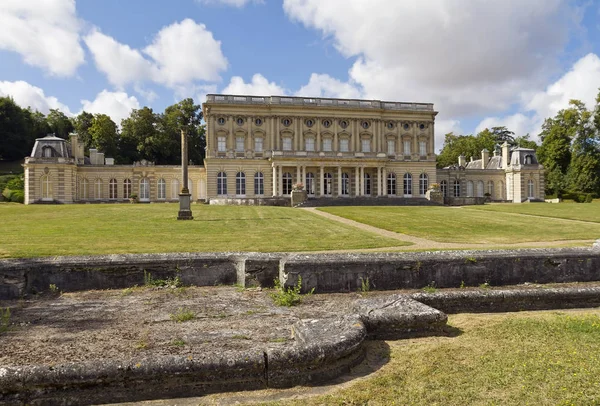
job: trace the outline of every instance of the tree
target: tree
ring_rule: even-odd
[[[530,136],[531,135],[527,134],[523,136],[518,136],[514,138],[514,145],[518,147],[532,149],[537,151],[538,145],[535,141],[531,140],[530,141]]]
[[[86,151],[93,146],[92,138],[89,131],[94,119],[94,115],[86,111],[82,111],[79,115],[74,118],[73,121],[74,131],[79,135],[79,139],[84,146],[84,150]]]
[[[67,139],[69,134],[74,129],[73,124],[69,118],[63,113],[57,109],[50,109],[50,111],[46,118],[52,132],[57,136],[61,138]]]
[[[500,145],[506,142],[510,145],[513,146],[516,144],[514,136],[515,134],[514,132],[509,130],[504,126],[500,126],[496,127],[492,127],[491,130],[488,130],[495,139],[496,144]]]
[[[105,153],[105,156],[110,157],[115,157],[118,152],[118,139],[117,126],[110,117],[104,114],[95,114],[92,123],[88,130],[92,141],[92,145],[99,150]]]
[[[481,156],[481,150],[486,149],[490,152],[494,150],[496,143],[496,135],[486,128],[475,136],[471,135],[464,136],[451,133],[446,134],[443,148],[437,158],[437,166],[441,168],[458,163],[458,157],[462,155],[468,158],[472,157],[478,160]]]
[[[159,115],[155,114],[151,108],[143,107],[144,108],[132,110],[130,116],[122,121],[121,125],[120,150],[119,162],[130,163],[142,159],[146,159],[157,163],[162,153],[160,143],[157,143]]]
[[[570,103],[577,117],[574,137],[571,150],[571,160],[567,175],[569,187],[573,190],[587,193],[600,192],[600,153],[598,128],[596,128],[592,119],[592,113],[586,109],[585,105],[581,102],[573,99]]]
[[[195,105],[192,98],[187,98],[178,103],[167,107],[162,117],[163,126],[163,130],[168,134],[167,138],[173,142],[172,146],[174,147],[173,155],[169,158],[173,160],[173,164],[181,162],[181,131],[186,132],[188,139],[188,156],[189,160],[196,164],[201,164],[204,158],[206,142],[205,137],[204,126],[201,125],[202,113],[200,105]]]

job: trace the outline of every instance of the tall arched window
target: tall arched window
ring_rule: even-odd
[[[315,194],[315,177],[314,173],[310,172],[307,172],[309,173],[306,173],[306,179],[305,181],[307,194],[310,196],[314,196]]]
[[[132,192],[132,183],[130,179],[125,179],[123,183],[123,186],[124,198],[130,198],[130,196]]]
[[[456,197],[460,197],[460,191],[461,187],[460,186],[460,182],[459,180],[455,180],[453,183],[453,196]]]
[[[473,188],[473,183],[472,181],[468,181],[467,184],[467,197],[472,197],[474,195]]]
[[[254,178],[254,194],[258,196],[260,196],[264,195],[264,176],[262,172],[256,172]]]
[[[100,179],[96,179],[94,185],[94,196],[96,200],[102,199],[102,180]]]
[[[394,172],[389,172],[387,178],[387,194],[391,196],[395,196],[397,193],[396,176]]]
[[[241,196],[239,197],[245,196],[246,192],[246,180],[245,173],[243,172],[238,172],[236,175],[236,196]]]
[[[333,177],[331,173],[326,173],[325,172],[323,182],[324,180],[324,195],[328,196],[332,196],[333,182]]]
[[[113,200],[117,199],[117,180],[113,178],[109,180],[109,199]]]
[[[42,148],[42,156],[45,158],[51,158],[52,156],[52,148],[48,146],[46,146]]]
[[[81,182],[81,199],[88,199],[89,197],[90,190],[89,189],[90,187],[89,182],[87,178],[83,178]]]
[[[349,175],[346,173],[342,173],[342,180],[341,178],[342,186],[341,194],[344,196],[348,196],[350,192],[350,184]]]
[[[363,194],[366,196],[370,196],[371,194],[371,178],[369,173],[364,173],[363,182]]]
[[[484,185],[483,181],[479,180],[481,181],[477,181],[476,194],[477,197],[483,197],[484,193]]]
[[[160,178],[157,183],[157,199],[162,200],[166,199],[166,183],[164,179],[162,178]]]
[[[440,188],[443,196],[446,197],[448,196],[448,185],[446,180],[442,180],[440,184]]]
[[[494,185],[493,181],[488,181],[487,186],[487,192],[492,200],[493,198],[494,200]]]
[[[288,172],[287,172],[283,174],[283,184],[282,191],[284,195],[289,194],[291,194],[292,188],[292,175]]]
[[[178,199],[180,191],[179,179],[173,179],[171,182],[171,199],[174,199],[172,200]]]
[[[227,176],[225,172],[219,172],[217,176],[217,195],[222,196],[226,196],[227,194]]]
[[[149,201],[150,197],[150,182],[148,178],[142,178],[140,181],[140,188],[139,199],[142,201]]]
[[[419,177],[419,193],[422,197],[423,196],[425,195],[427,190],[428,190],[428,176],[426,173],[422,173]]]
[[[535,198],[535,194],[534,181],[531,179],[529,179],[528,182],[528,198]]]
[[[40,178],[41,188],[41,194],[42,200],[52,200],[52,190],[50,178],[48,175],[44,175]]]
[[[412,188],[413,190],[412,183],[412,175],[409,173],[405,173],[403,179],[403,188],[404,196],[409,197],[413,196],[412,195]]]

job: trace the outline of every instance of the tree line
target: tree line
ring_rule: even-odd
[[[47,115],[29,108],[19,107],[11,97],[0,97],[0,160],[14,161],[22,159],[30,154],[36,139],[51,133],[66,140],[71,132],[77,132],[86,152],[93,147],[105,153],[107,157],[114,157],[117,164],[128,164],[144,159],[163,165],[176,165],[181,163],[181,130],[187,131],[188,137],[189,160],[196,164],[202,164],[206,147],[205,129],[201,122],[202,117],[201,106],[194,104],[193,99],[189,98],[168,107],[161,114],[148,107],[132,110],[129,116],[121,121],[120,128],[107,114],[94,114],[84,111],[74,117],[68,117],[58,109],[51,109]]]
[[[509,145],[535,149],[540,163],[545,167],[546,194],[561,197],[571,195],[575,197],[579,194],[589,194],[600,198],[600,90],[594,107],[591,111],[580,100],[571,100],[568,107],[559,111],[554,117],[545,119],[539,138],[541,142],[540,146],[529,138],[529,134],[515,137],[515,133],[504,127],[495,127],[484,130],[475,135],[457,135],[453,133],[446,134],[443,147],[437,158],[437,163],[440,168],[456,164],[460,155],[477,159],[481,156],[481,151],[485,148],[492,153],[494,149],[506,141]]]

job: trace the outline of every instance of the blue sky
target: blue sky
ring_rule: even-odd
[[[202,102],[206,93],[272,94],[375,99],[401,101],[433,102],[439,113],[436,123],[437,147],[441,147],[444,133],[451,131],[468,134],[489,126],[506,125],[518,134],[537,134],[544,118],[554,115],[574,97],[592,106],[600,84],[600,2],[583,0],[505,0],[501,1],[467,0],[282,0],[179,0],[171,2],[148,0],[0,0],[0,95],[11,95],[17,103],[45,112],[55,107],[72,116],[84,110],[111,115],[117,123],[133,109],[147,105],[158,111],[187,96]]]

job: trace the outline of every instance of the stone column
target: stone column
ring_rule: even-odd
[[[387,196],[387,171],[385,167],[383,168],[382,169],[382,192],[383,196]]]
[[[273,169],[272,180],[272,186],[273,194],[272,192],[273,197],[276,197],[277,195],[277,168],[275,164],[273,164],[272,169]]]
[[[301,169],[301,181],[305,187],[305,190],[307,190],[306,187],[307,187],[306,182],[306,166],[302,166]]]
[[[193,220],[193,217],[191,209],[191,196],[188,187],[188,159],[187,136],[185,131],[181,129],[181,148],[182,170],[182,187],[181,192],[179,195],[179,199],[180,207],[177,218],[179,220]]]
[[[338,182],[337,187],[337,195],[339,198],[342,194],[342,171],[341,166],[338,166],[337,171],[337,178]]]
[[[377,167],[377,196],[381,196],[381,168],[379,167]]]
[[[322,166],[320,166],[320,170],[319,187],[319,194],[321,198],[324,194],[324,167]]]
[[[302,182],[301,173],[301,166],[297,165],[296,170],[296,183],[304,183]]]
[[[283,195],[283,166],[281,165],[279,165],[278,170],[278,194],[279,196]]]
[[[364,167],[360,167],[360,171],[359,175],[360,179],[360,186],[359,195],[362,196],[365,194],[365,184]]]
[[[360,193],[360,184],[361,186],[360,179],[360,171],[358,166],[356,167],[355,168],[355,193],[353,194],[356,196],[354,197],[362,195]]]

